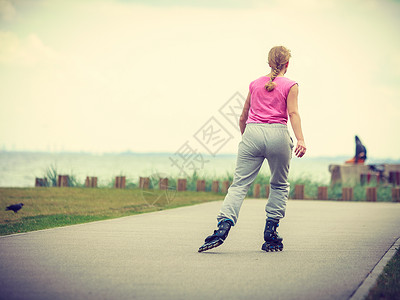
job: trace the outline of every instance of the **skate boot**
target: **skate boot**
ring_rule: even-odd
[[[202,252],[219,246],[223,243],[227,236],[233,223],[231,219],[225,219],[221,221],[217,224],[218,229],[213,232],[215,233],[209,236],[205,239],[205,243],[199,248],[198,252]]]
[[[263,244],[261,249],[267,252],[272,251],[282,251],[283,249],[283,243],[282,245],[283,238],[282,238],[278,235],[276,230],[279,225],[279,221],[272,220],[267,218],[264,233],[264,237],[265,243]]]

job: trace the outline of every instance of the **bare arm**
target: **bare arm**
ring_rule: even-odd
[[[243,108],[243,110],[239,121],[239,125],[242,136],[244,132],[246,127],[246,122],[248,118],[248,111],[249,113],[251,95],[250,92],[249,92]]]
[[[287,100],[287,106],[288,112],[290,119],[291,125],[297,140],[297,144],[295,150],[295,155],[300,158],[304,155],[306,151],[306,147],[303,134],[302,132],[300,115],[298,109],[298,85],[296,84],[290,89],[289,94]]]

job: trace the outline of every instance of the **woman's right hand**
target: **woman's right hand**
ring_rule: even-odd
[[[306,151],[306,148],[304,140],[298,140],[297,143],[297,145],[294,152],[296,156],[300,158],[303,157]]]

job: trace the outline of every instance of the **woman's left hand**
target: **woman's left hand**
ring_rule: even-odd
[[[303,140],[299,140],[297,143],[297,145],[294,152],[296,156],[300,158],[303,157],[306,152],[306,148],[305,143]]]

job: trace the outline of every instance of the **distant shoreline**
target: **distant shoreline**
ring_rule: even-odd
[[[110,156],[108,155],[124,156],[122,155],[131,156],[165,156],[167,157],[175,154],[177,152],[136,152],[132,151],[110,152],[101,152],[79,151],[47,151],[25,150],[0,150],[0,155],[3,154],[48,154],[81,155]],[[315,160],[325,160],[332,159],[333,162],[343,161],[343,162],[349,159],[351,155],[348,156],[344,155],[339,155],[335,156],[306,156],[301,159],[306,160],[310,159]],[[400,158],[382,157],[369,157],[366,162],[366,164],[389,163],[400,163]],[[215,156],[209,154],[204,152],[197,152],[200,154],[208,158],[225,157],[236,157],[237,153],[220,153]]]

